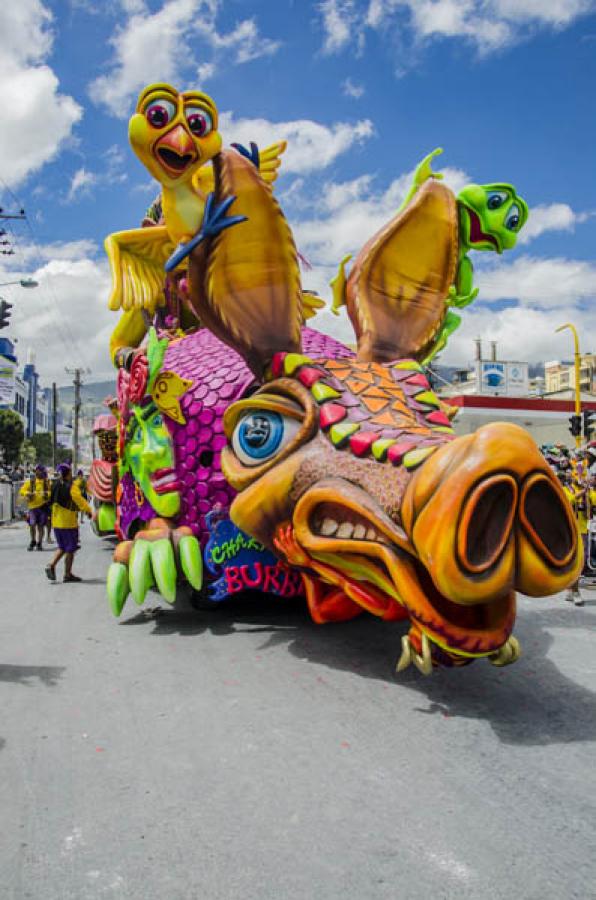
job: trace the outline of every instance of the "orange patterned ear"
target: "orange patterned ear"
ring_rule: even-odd
[[[436,339],[446,313],[445,301],[456,274],[458,245],[457,210],[454,194],[439,181],[432,179],[424,184],[407,207],[367,242],[356,258],[346,284],[346,306],[358,339],[358,360],[387,362],[400,358],[422,359]]]
[[[262,380],[264,371],[277,351],[299,352],[301,345],[302,305],[300,275],[296,249],[290,228],[270,187],[262,180],[256,165],[234,150],[221,152],[213,161],[217,204],[231,196],[237,197],[230,210],[230,215],[244,215],[247,220],[226,229],[192,252],[189,263],[190,287],[192,301],[202,321],[215,335],[242,355],[253,372]]]

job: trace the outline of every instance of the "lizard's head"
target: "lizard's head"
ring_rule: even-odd
[[[218,118],[217,109],[212,99],[204,93],[193,91],[180,93],[168,84],[159,83],[146,87],[139,96],[135,112],[129,121],[129,139],[134,152],[149,171],[165,187],[174,187],[190,179],[197,169],[215,156],[221,148],[221,136],[217,130]]]
[[[460,216],[461,244],[465,249],[490,250],[500,253],[515,246],[519,232],[526,222],[529,214],[527,204],[516,192],[511,184],[496,184],[480,185],[470,184],[463,188],[457,197]]]

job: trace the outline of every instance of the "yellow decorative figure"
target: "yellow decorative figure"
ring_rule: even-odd
[[[210,206],[209,198],[214,186],[213,172],[209,163],[221,152],[222,138],[218,131],[218,114],[216,105],[208,95],[198,91],[179,92],[169,84],[160,83],[147,86],[139,96],[135,112],[129,121],[129,139],[135,154],[161,186],[164,224],[149,228],[140,228],[114,233],[106,239],[105,246],[112,272],[112,289],[108,306],[113,310],[123,309],[124,313],[112,337],[111,347],[112,357],[122,346],[139,346],[147,330],[142,311],[154,314],[157,307],[163,305],[164,268],[177,244],[187,244],[201,230],[210,235],[236,222],[236,217],[223,217],[233,200],[229,199],[215,209]],[[281,140],[259,153],[254,144],[250,154],[243,148],[237,148],[258,166],[262,179],[268,183],[274,182],[286,144]]]
[[[172,371],[162,371],[157,377],[155,383],[151,392],[153,399],[160,411],[179,424],[186,424],[186,420],[181,410],[179,399],[191,386],[193,382],[190,380],[182,378]]]

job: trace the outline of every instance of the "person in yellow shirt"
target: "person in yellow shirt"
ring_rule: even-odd
[[[570,475],[561,479],[563,490],[569,500],[577,519],[578,524],[584,548],[584,569],[587,563],[589,548],[588,540],[589,524],[593,509],[596,509],[596,490],[592,487],[584,484],[574,485]],[[584,602],[580,592],[580,584],[579,580],[566,590],[565,599],[577,606],[582,606]]]
[[[52,561],[45,569],[48,579],[56,582],[56,567],[63,556],[65,560],[64,582],[81,582],[81,578],[73,574],[72,569],[74,556],[79,547],[79,540],[78,517],[79,511],[86,513],[89,518],[93,518],[92,509],[82,495],[79,487],[72,479],[72,472],[70,466],[64,463],[56,467],[60,479],[55,483],[52,493],[52,522],[55,538],[58,548]]]
[[[43,465],[37,465],[34,472],[24,483],[18,493],[25,499],[28,509],[27,519],[30,530],[30,542],[28,548],[29,552],[35,549],[42,551],[42,545],[44,528],[47,522],[47,512],[46,507],[50,499],[50,483]]]

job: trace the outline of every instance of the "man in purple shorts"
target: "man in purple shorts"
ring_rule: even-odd
[[[47,577],[52,581],[56,581],[56,565],[65,556],[65,567],[64,582],[81,582],[81,578],[73,574],[72,569],[74,555],[79,548],[78,514],[80,510],[93,519],[91,507],[83,497],[77,484],[73,483],[71,467],[64,463],[57,467],[59,478],[52,491],[52,522],[56,541],[58,548],[52,561],[45,569]]]
[[[47,521],[47,513],[46,506],[50,499],[50,483],[45,468],[38,464],[34,473],[25,481],[20,490],[20,496],[24,497],[28,507],[28,513],[27,518],[30,530],[30,542],[28,550],[42,550],[43,531]]]

